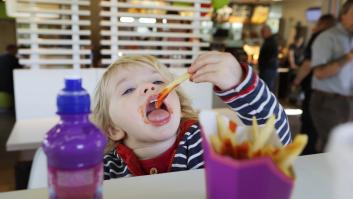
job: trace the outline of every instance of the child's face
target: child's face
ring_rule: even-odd
[[[125,133],[124,142],[126,145],[132,149],[144,147],[153,144],[165,141],[175,136],[180,122],[181,114],[180,102],[177,94],[174,90],[166,99],[160,109],[154,109],[154,102],[159,91],[165,86],[166,80],[156,70],[149,66],[141,64],[142,65],[133,65],[119,69],[116,75],[112,77],[111,89],[112,93],[109,106],[109,114],[113,123]]]

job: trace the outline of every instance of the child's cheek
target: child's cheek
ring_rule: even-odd
[[[173,112],[173,107],[172,103],[169,103],[165,102],[166,105],[168,110],[167,110],[170,114],[171,115],[172,115],[174,111]]]
[[[180,103],[179,98],[176,92],[174,91],[173,91],[170,96],[170,100],[166,100],[165,103],[166,104],[168,108],[168,112],[171,114],[173,114],[176,110],[179,105],[179,107],[181,106]]]

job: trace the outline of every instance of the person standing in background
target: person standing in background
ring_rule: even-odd
[[[264,42],[260,49],[259,59],[258,62],[259,70],[259,74],[260,78],[264,81],[272,92],[276,91],[275,90],[275,85],[277,74],[278,62],[278,43],[275,37],[276,36],[272,34],[271,28],[267,25],[263,25],[261,29],[261,35],[264,40]]]
[[[310,103],[310,109],[315,127],[318,133],[318,140],[317,149],[321,152],[324,148],[329,138],[329,134],[334,127],[342,123],[348,122],[352,118],[353,108],[353,19],[353,0],[347,0],[343,5],[339,15],[339,23],[335,26],[327,30],[318,36],[314,41],[311,67],[313,68],[313,75],[312,85],[313,91]]]
[[[301,34],[300,32],[297,32],[293,43],[289,45],[288,62],[289,67],[288,76],[288,89],[287,87],[289,94],[289,102],[293,104],[298,104],[300,96],[300,91],[297,87],[293,86],[293,82],[295,78],[297,71],[299,67],[302,63],[304,59],[304,38]]]
[[[0,55],[0,91],[5,92],[9,94],[13,97],[14,92],[13,81],[13,70],[17,68],[22,68],[17,57],[16,58],[17,52],[17,46],[13,44],[11,44],[6,47],[6,51],[7,52],[2,55]]]
[[[295,36],[294,41],[289,47],[289,60],[290,70],[295,70],[299,68],[299,67],[302,63],[304,59],[304,39],[302,35],[299,34]]]
[[[302,154],[312,154],[317,153],[315,147],[317,139],[317,133],[311,118],[311,113],[309,109],[309,104],[311,97],[312,90],[311,86],[312,76],[312,71],[310,65],[311,65],[312,51],[312,45],[318,35],[329,28],[333,27],[335,25],[336,21],[335,17],[330,14],[325,14],[320,17],[318,21],[313,30],[313,34],[312,34],[306,47],[304,53],[304,60],[298,71],[295,79],[293,83],[296,87],[297,86],[301,85],[301,89],[303,90],[304,94],[304,99],[302,103],[302,110],[303,112],[301,116],[301,128],[300,132],[307,134],[309,139],[307,144]]]

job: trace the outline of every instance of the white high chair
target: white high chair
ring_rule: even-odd
[[[42,148],[38,148],[34,156],[30,173],[28,184],[27,188],[29,189],[40,188],[44,188],[48,186],[48,180],[47,163],[47,159],[45,154]]]

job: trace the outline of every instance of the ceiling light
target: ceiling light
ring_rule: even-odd
[[[156,23],[156,19],[154,18],[140,18],[137,20],[141,23]]]
[[[120,17],[120,22],[129,23],[134,22],[134,18],[132,17]]]

